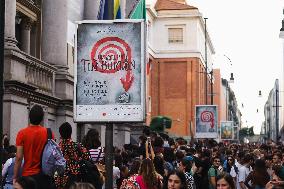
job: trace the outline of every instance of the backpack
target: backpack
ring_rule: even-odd
[[[57,174],[61,175],[64,173],[66,165],[66,161],[64,158],[59,146],[58,145],[52,138],[52,133],[50,128],[47,128],[47,137],[48,135],[47,141],[44,148],[42,155],[42,159],[41,164],[42,172],[46,175],[53,177],[55,173],[56,171],[57,173]]]
[[[83,155],[80,147],[78,143],[78,154],[80,157],[79,163],[80,169],[81,182],[85,182],[90,183],[97,189],[101,189],[102,187],[103,180],[101,179],[101,175],[97,167],[91,159],[90,160],[86,160],[82,158],[82,154]]]

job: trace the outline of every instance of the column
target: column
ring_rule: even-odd
[[[97,15],[99,10],[100,4],[101,1],[99,0],[85,0],[84,3],[84,19],[87,20],[97,20]]]
[[[5,31],[4,29],[5,35],[5,49],[18,49],[17,45],[17,41],[15,35],[15,26],[16,8],[16,0],[5,0]]]
[[[66,72],[68,68],[67,67],[67,0],[44,0],[42,6],[42,59],[47,62],[56,65],[62,72]]]
[[[42,6],[42,60],[57,67],[57,70],[55,76],[55,96],[65,100],[70,100],[70,104],[73,97],[73,79],[68,72],[67,55],[67,14],[68,0],[44,0]]]
[[[21,40],[22,38],[21,50],[28,54],[30,54],[31,31],[32,23],[31,19],[27,18],[24,18],[21,23]]]

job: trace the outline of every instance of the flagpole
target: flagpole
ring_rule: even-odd
[[[106,144],[105,157],[106,176],[105,186],[105,189],[112,189],[113,187],[113,125],[115,124],[108,122],[110,123],[106,123],[105,146]],[[113,20],[114,18],[114,0],[108,0],[107,17],[106,19],[109,20]]]

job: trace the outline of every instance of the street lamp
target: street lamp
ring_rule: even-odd
[[[213,94],[214,96],[213,89],[213,66],[212,69],[209,74],[211,75],[210,81],[211,95],[210,93],[211,97],[211,105],[215,104],[214,103],[213,100],[214,102]],[[234,83],[234,77],[233,73],[230,73],[230,80],[228,82],[226,87],[228,88],[228,83]],[[231,66],[232,66],[232,62],[230,58],[224,54],[224,58],[225,56],[228,60]],[[226,101],[227,99],[227,91],[226,93]],[[226,120],[227,118],[227,113],[226,115]],[[226,104],[227,106],[227,103]]]
[[[207,57],[207,22],[206,22],[208,18],[204,18],[204,19],[205,35],[204,33],[205,37],[205,103],[207,106],[207,76],[208,72]]]

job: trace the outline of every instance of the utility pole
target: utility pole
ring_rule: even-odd
[[[210,73],[211,75],[211,79],[210,77],[211,81],[210,80],[211,84],[210,82],[211,86],[211,95],[210,93],[211,97],[211,105],[213,105],[213,96],[214,98],[213,94],[214,96],[213,89],[213,67]]]
[[[207,22],[206,22],[208,18],[204,18],[205,24],[205,102],[206,106],[208,102],[207,102],[208,100],[207,99],[208,95],[207,90],[207,81],[208,83],[207,78],[208,71],[207,58]]]
[[[113,125],[115,124],[111,123],[106,123],[105,146],[106,144],[105,155],[106,174],[105,188],[108,189],[112,189],[113,187]],[[109,20],[113,20],[114,18],[114,0],[108,0],[108,10],[107,19]]]
[[[5,18],[5,0],[1,0],[0,3],[0,141],[2,141],[3,131],[3,103],[4,85],[3,73],[4,71],[4,36]],[[2,170],[3,160],[3,153],[0,153],[0,170]],[[2,175],[1,173],[0,179],[2,180]],[[4,146],[1,146],[1,150],[3,147]]]

